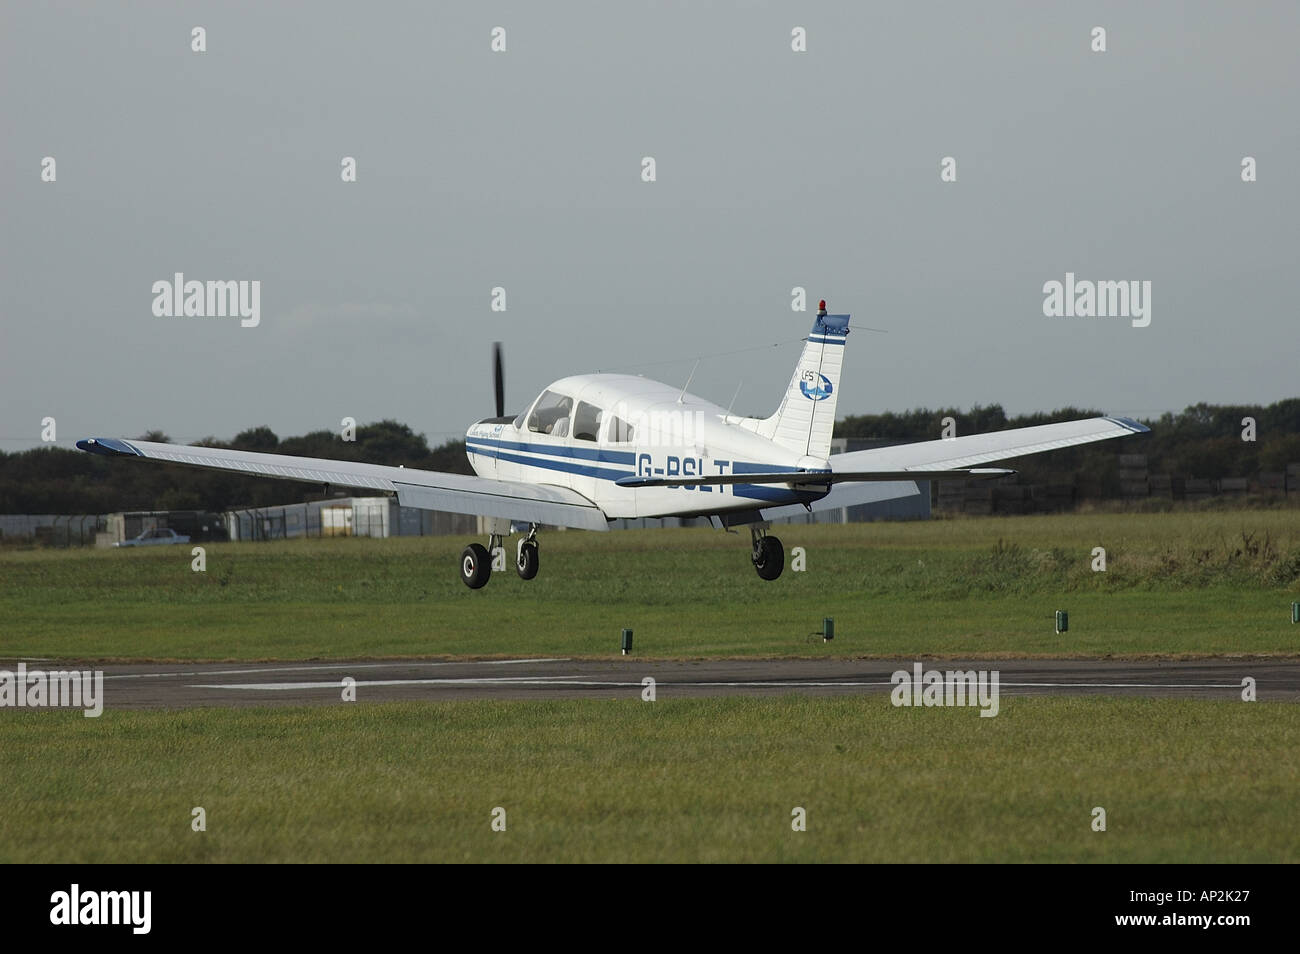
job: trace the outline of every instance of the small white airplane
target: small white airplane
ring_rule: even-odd
[[[743,417],[678,388],[636,376],[597,373],[565,377],[549,385],[518,417],[506,417],[500,347],[493,354],[497,416],[472,424],[465,437],[468,459],[477,477],[371,464],[109,438],[87,438],[76,443],[84,451],[313,483],[394,492],[402,506],[487,517],[488,546],[472,542],[461,555],[461,579],[473,590],[485,586],[492,572],[492,555],[517,525],[526,525],[516,548],[516,571],[525,581],[536,576],[539,567],[538,528],[545,525],[604,531],[613,519],[704,516],[722,529],[748,524],[752,537],[751,560],[761,579],[775,580],[784,570],[784,546],[767,531],[773,517],[917,495],[917,480],[998,477],[1015,471],[979,467],[986,463],[1148,431],[1147,427],[1127,418],[1105,417],[835,454],[829,453],[850,315],[828,315],[823,300],[795,371],[775,413],[766,418]]]

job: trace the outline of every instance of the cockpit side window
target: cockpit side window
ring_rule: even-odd
[[[606,440],[613,443],[627,443],[633,441],[634,429],[632,425],[628,424],[618,417],[610,417]]]
[[[557,436],[565,436],[567,432],[568,419],[573,407],[573,399],[553,391],[547,389],[538,400],[528,418],[527,426],[529,431]]]
[[[603,414],[602,409],[590,404],[580,401],[575,412],[573,432],[575,439],[596,442],[599,433]]]

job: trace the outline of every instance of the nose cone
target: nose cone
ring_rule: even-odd
[[[491,460],[493,453],[489,441],[493,436],[493,426],[481,421],[473,424],[466,430],[465,449],[467,459],[474,472],[480,476],[485,476],[485,470],[490,467]]]

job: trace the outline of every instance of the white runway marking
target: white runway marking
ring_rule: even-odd
[[[572,686],[577,687],[642,688],[641,681],[595,680],[562,676],[506,677],[413,678],[386,680],[356,680],[356,687],[422,686],[467,686],[502,685],[552,687]],[[863,688],[896,686],[891,680],[869,681],[709,681],[676,682],[656,679],[657,688]],[[1001,688],[1159,689],[1242,689],[1241,684],[1179,684],[1060,682],[999,682]],[[191,687],[204,689],[288,691],[311,689],[339,689],[342,680],[328,682],[302,682],[211,684],[195,685]],[[967,685],[963,682],[932,683],[936,687]]]
[[[641,686],[640,682],[633,683],[611,682],[594,682],[586,683],[574,682],[578,677],[543,677],[455,677],[442,679],[436,678],[410,678],[387,680],[355,680],[355,686],[450,685],[601,685],[615,686],[632,685]],[[194,685],[190,688],[221,689],[264,689],[284,691],[298,689],[336,689],[341,687],[341,679],[328,682],[308,682],[213,684]]]
[[[394,668],[398,666],[419,666],[432,667],[462,665],[512,665],[517,664],[567,662],[568,658],[531,658],[529,659],[481,660],[439,662],[365,663],[322,663],[307,665],[264,668],[177,672],[116,674],[104,676],[105,680],[116,679],[172,678],[217,675],[240,675],[275,672],[350,670],[381,668]]]

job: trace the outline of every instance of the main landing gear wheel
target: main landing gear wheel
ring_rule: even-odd
[[[519,577],[525,580],[531,580],[537,575],[539,568],[539,550],[537,542],[533,540],[523,539],[519,544],[516,566]]]
[[[491,572],[491,558],[486,548],[479,543],[472,543],[463,550],[461,557],[461,574],[463,582],[471,589],[479,589],[486,585],[489,580]]]
[[[784,549],[779,539],[773,536],[768,536],[756,530],[753,550],[752,561],[758,574],[762,579],[770,581],[779,578],[784,568]]]

